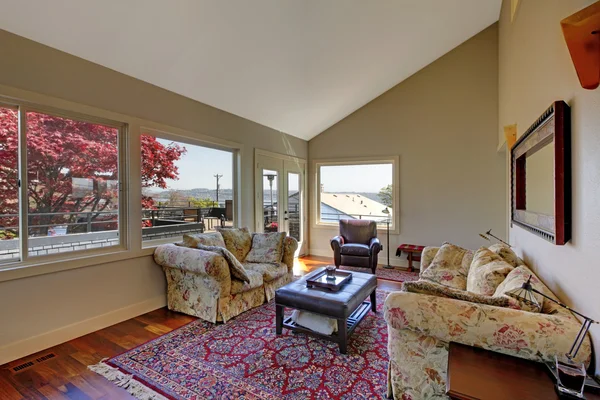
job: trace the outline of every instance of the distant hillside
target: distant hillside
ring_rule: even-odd
[[[215,189],[199,188],[193,188],[195,189],[177,190],[184,198],[195,198],[216,200],[216,193]],[[165,202],[169,200],[169,196],[170,190],[164,190],[162,191],[154,189],[149,189],[146,193],[156,201]],[[357,194],[378,202],[383,203],[377,193],[363,192],[343,192],[346,194]],[[231,200],[233,197],[233,193],[232,189],[219,189],[219,202],[222,202],[226,200]],[[270,191],[266,190],[264,193],[264,201],[267,205],[270,201]],[[274,202],[277,202],[277,191],[273,189],[273,198]]]

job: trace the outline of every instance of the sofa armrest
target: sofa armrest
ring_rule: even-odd
[[[293,270],[294,256],[296,251],[298,248],[298,241],[294,238],[288,235],[284,240],[284,249],[282,261],[287,267],[290,274]]]
[[[419,275],[420,275],[429,267],[438,251],[439,251],[440,247],[426,246],[423,250],[421,256],[420,268]]]
[[[373,238],[370,240],[369,247],[372,255],[373,254],[378,254],[381,250],[381,244],[378,238]]]
[[[210,277],[218,281],[231,281],[229,267],[226,260],[220,255],[213,252],[171,244],[157,246],[154,252],[154,258],[155,262],[163,267],[177,269],[196,274]]]
[[[396,329],[408,329],[420,334],[433,337],[443,342],[456,342],[537,361],[552,361],[555,355],[563,356],[568,353],[581,325],[573,315],[564,313],[553,315],[530,312],[414,293],[394,292],[387,297],[384,307],[384,317],[389,326]],[[577,360],[589,364],[591,356],[591,345],[588,335],[577,355]]]

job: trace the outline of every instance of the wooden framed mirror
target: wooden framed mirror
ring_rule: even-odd
[[[571,167],[570,128],[570,107],[563,101],[556,101],[528,128],[511,149],[511,222],[557,245],[563,245],[569,241],[571,236]]]

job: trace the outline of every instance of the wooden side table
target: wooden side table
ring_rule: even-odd
[[[400,257],[402,252],[403,251],[407,253],[408,267],[408,271],[411,272],[413,271],[413,261],[420,262],[421,260],[421,256],[422,252],[425,246],[420,245],[406,244],[402,244],[397,248],[396,255],[398,257]]]
[[[544,364],[456,343],[450,343],[449,351],[446,394],[452,399],[459,400],[507,400],[511,399],[528,400],[558,400],[559,396],[555,390],[555,384]],[[600,400],[600,395],[586,392],[585,396],[587,400]]]

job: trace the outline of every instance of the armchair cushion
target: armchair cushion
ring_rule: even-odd
[[[254,289],[262,287],[264,283],[262,273],[250,270],[247,270],[246,273],[249,278],[248,282],[245,282],[235,278],[231,280],[231,294],[233,295],[246,292]]]
[[[246,271],[244,267],[236,258],[231,252],[224,247],[212,246],[207,246],[202,244],[198,244],[197,249],[214,252],[224,257],[229,267],[231,276],[240,280],[248,283],[250,282],[250,278]]]
[[[505,279],[508,274],[515,268],[502,259],[499,255],[484,247],[476,251],[469,269],[467,280],[467,291],[483,295],[490,296],[494,295],[497,288]]]
[[[341,250],[341,255],[363,256],[368,257],[370,254],[370,247],[366,245],[362,244],[353,243],[350,243],[342,245]]]
[[[246,257],[245,261],[255,263],[277,263],[281,262],[283,255],[283,250],[284,240],[286,236],[286,232],[275,232],[271,233],[254,233],[252,236],[252,246]]]
[[[221,233],[225,242],[225,246],[240,262],[244,262],[247,255],[250,250],[252,241],[252,236],[247,227],[242,228],[217,228],[217,231]]]
[[[209,233],[193,234],[185,234],[183,237],[183,244],[185,247],[196,248],[200,244],[208,246],[213,246],[226,247],[223,237],[220,232],[207,232]]]
[[[461,290],[465,290],[467,285],[467,277],[470,264],[473,258],[473,254],[471,251],[449,243],[444,243],[433,259],[430,266],[426,270],[421,273],[421,277],[425,279]]]
[[[340,234],[344,239],[344,243],[356,243],[369,245],[371,238],[377,237],[377,225],[375,221],[363,220],[356,220],[348,219],[339,221]]]
[[[287,265],[283,263],[253,263],[247,262],[243,264],[247,270],[257,272],[261,274],[264,282],[270,282],[285,275],[288,271]]]

